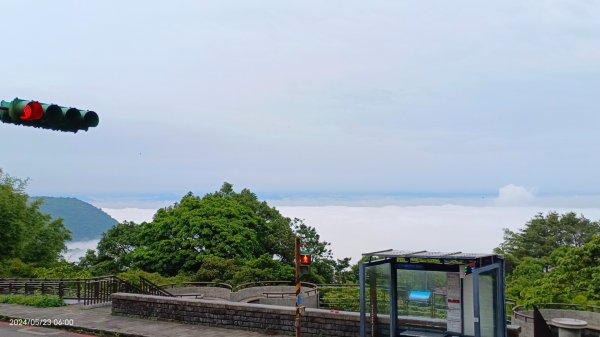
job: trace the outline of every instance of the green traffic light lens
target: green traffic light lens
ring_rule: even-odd
[[[45,118],[51,122],[57,122],[61,121],[63,117],[63,113],[61,108],[57,105],[53,104],[46,106],[45,114]]]
[[[79,110],[75,108],[68,108],[65,114],[65,118],[68,123],[72,124],[76,124],[80,122],[82,118],[81,114]]]
[[[84,118],[83,116],[84,122],[84,124],[88,127],[96,127],[99,123],[99,118],[96,112],[92,111],[85,111]]]

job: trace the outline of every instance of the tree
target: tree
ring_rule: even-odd
[[[204,282],[215,282],[232,284],[234,275],[241,265],[241,261],[232,259],[226,259],[215,256],[206,256],[203,261],[202,266],[196,273],[193,281]]]
[[[64,226],[61,219],[52,221],[50,215],[44,214],[39,211],[41,200],[28,204],[29,197],[24,191],[26,181],[10,177],[0,170],[0,259],[18,258],[26,263],[31,263],[42,266],[55,262],[60,258],[60,253],[66,250],[65,241],[71,240],[71,233]]]
[[[587,243],[582,246],[568,247],[562,247],[554,251],[551,257],[552,264],[552,268],[546,277],[546,288],[555,290],[553,300],[563,302],[572,302],[584,304],[600,304],[600,235],[594,235]]]
[[[190,192],[174,205],[158,210],[152,222],[139,224],[125,223],[116,225],[104,234],[98,246],[98,256],[91,251],[80,261],[80,265],[89,265],[95,273],[117,273],[126,270],[140,270],[159,273],[165,276],[188,275],[199,281],[225,282],[234,284],[259,280],[293,279],[294,247],[295,230],[303,239],[307,249],[314,252],[316,259],[311,280],[331,283],[339,272],[341,280],[348,263],[345,259],[337,262],[332,259],[328,242],[321,242],[316,230],[298,219],[291,220],[263,201],[259,201],[256,195],[246,188],[237,194],[230,183],[224,183],[220,190],[200,198]]]
[[[218,256],[224,258],[248,258],[259,256],[264,252],[259,242],[255,228],[260,219],[253,211],[230,197],[217,194],[210,194],[201,199],[188,192],[179,203],[173,207],[162,209],[157,212],[152,222],[141,227],[139,238],[139,246],[132,253],[133,262],[134,266],[147,271],[160,273],[164,275],[175,275],[180,272],[195,272],[201,265],[204,256]]]
[[[237,285],[249,282],[281,280],[293,280],[294,276],[294,269],[291,265],[284,264],[279,261],[275,260],[269,254],[265,254],[255,259],[247,260],[235,273],[233,277],[232,283]]]
[[[306,279],[315,283],[345,283],[351,280],[352,272],[349,270],[350,266],[350,258],[346,258],[339,260],[333,259],[332,250],[328,247],[332,244],[322,240],[314,227],[306,225],[302,219],[294,218],[291,223],[294,233],[300,238],[301,244],[301,249],[309,251],[312,255],[312,259],[310,273]]]
[[[546,269],[548,268],[548,258],[555,249],[564,246],[580,247],[591,240],[592,236],[600,234],[600,224],[597,222],[592,222],[583,216],[579,217],[572,212],[561,215],[555,212],[550,212],[545,216],[541,213],[537,214],[533,219],[526,223],[525,228],[517,232],[514,232],[508,229],[504,229],[504,241],[496,251],[498,253],[507,255],[507,260],[512,263],[506,268],[511,271],[514,264],[518,264],[519,260],[525,257],[531,257],[539,259],[543,259]]]
[[[119,273],[128,270],[131,266],[133,257],[132,253],[140,244],[139,234],[143,225],[125,221],[115,225],[104,233],[97,246],[98,252],[97,257],[94,251],[88,250],[85,256],[80,259],[79,266],[88,266],[94,275]]]

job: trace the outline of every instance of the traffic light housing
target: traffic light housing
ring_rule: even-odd
[[[464,276],[472,274],[473,272],[477,267],[476,263],[474,262],[468,264],[463,266],[463,274]]]
[[[76,132],[82,130],[86,131],[91,127],[96,127],[99,123],[99,118],[96,112],[88,110],[84,110],[43,103],[31,100],[25,100],[16,98],[11,101],[0,101],[0,122],[21,125],[67,132]]]
[[[301,275],[305,275],[310,273],[310,265],[312,261],[312,259],[311,255],[309,251],[301,251],[300,254],[300,273]]]

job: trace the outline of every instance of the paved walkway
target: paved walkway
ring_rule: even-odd
[[[68,329],[78,330],[90,333],[103,333],[117,334],[123,337],[197,337],[263,337],[267,335],[255,332],[220,328],[170,322],[131,318],[111,315],[111,310],[110,306],[91,309],[84,309],[80,304],[56,308],[38,308],[26,306],[7,304],[0,304],[0,318],[6,322],[11,318],[63,320],[73,320],[73,326]],[[53,326],[57,328],[68,328],[65,326]]]

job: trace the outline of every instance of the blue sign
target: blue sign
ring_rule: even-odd
[[[432,293],[429,291],[423,291],[413,290],[409,292],[409,300],[418,301],[429,301],[430,298]]]

